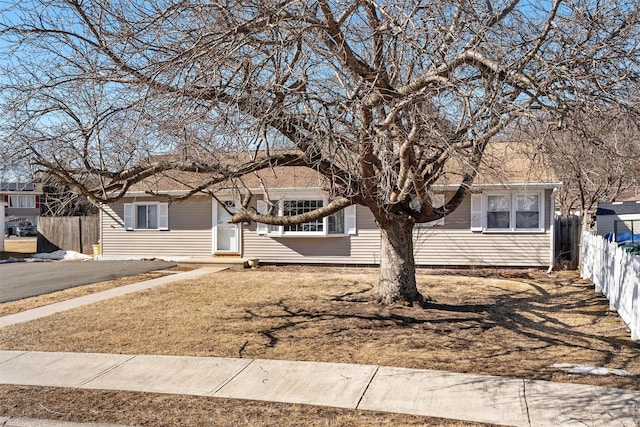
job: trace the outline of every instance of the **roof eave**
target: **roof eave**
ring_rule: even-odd
[[[521,182],[517,183],[512,183],[472,184],[470,191],[495,190],[516,190],[531,189],[535,190],[554,189],[562,187],[562,182],[540,182],[536,183],[526,182]],[[295,193],[302,193],[312,191],[323,191],[322,187],[278,187],[271,190],[280,193],[284,192]],[[456,191],[460,184],[443,184],[431,186],[434,191]],[[188,194],[190,190],[168,190],[164,191],[159,191],[157,195],[182,196]],[[126,197],[152,197],[157,196],[146,191],[131,191],[126,193]],[[251,191],[257,194],[263,194],[263,188],[252,188]],[[221,189],[216,191],[218,193],[232,193],[235,191],[228,189]],[[196,193],[196,195],[204,195],[207,193]]]

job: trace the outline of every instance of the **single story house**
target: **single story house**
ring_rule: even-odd
[[[619,242],[625,242],[631,240],[640,241],[640,200],[635,201],[605,202],[598,203],[596,214],[596,222],[597,234],[603,237]]]
[[[126,198],[100,207],[100,229],[101,259],[161,258],[175,260],[198,257],[259,259],[261,263],[337,264],[342,265],[377,265],[380,258],[380,234],[370,210],[357,204],[320,220],[295,226],[273,226],[253,222],[230,224],[227,209],[234,210],[238,201],[235,190],[219,189],[214,195],[198,195],[170,204],[149,192],[178,195],[188,192],[184,177],[180,179],[156,176],[128,193]],[[528,156],[518,156],[506,143],[497,157],[486,163],[471,190],[459,208],[441,220],[415,226],[415,261],[418,266],[471,266],[552,267],[554,262],[554,194],[561,184],[554,181],[549,169],[534,165]],[[324,179],[314,171],[297,167],[265,171],[261,174],[271,200],[277,200],[280,214],[302,213],[320,207],[328,201]],[[251,205],[259,211],[264,211],[266,198],[257,179],[249,178],[245,183],[255,193]],[[455,184],[444,181],[433,187],[433,199],[441,204],[456,191]]]

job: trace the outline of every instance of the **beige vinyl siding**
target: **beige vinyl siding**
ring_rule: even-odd
[[[195,197],[182,201],[169,204],[169,231],[145,230],[125,231],[124,226],[124,203],[152,201],[157,199],[149,198],[125,199],[108,206],[103,206],[101,214],[102,220],[102,255],[118,257],[175,257],[210,256],[212,247],[212,202],[210,197]]]
[[[466,197],[458,208],[446,218],[444,226],[424,227],[416,227],[414,245],[415,261],[417,265],[468,266],[548,266],[550,258],[550,235],[548,231],[553,217],[549,214],[551,191],[545,191],[545,232],[507,232],[503,233],[471,232],[470,227],[471,206],[470,195]]]
[[[356,206],[356,215],[357,234],[348,236],[307,238],[303,237],[273,237],[257,234],[256,225],[252,222],[250,227],[244,229],[243,254],[244,258],[259,258],[261,262],[274,263],[314,263],[337,264],[377,264],[379,260],[380,244],[380,238],[372,216],[364,206]]]
[[[473,233],[460,230],[440,230],[429,233],[423,233],[417,237],[414,248],[415,252],[415,261],[417,265],[446,266],[524,266],[539,267],[548,265],[550,257],[550,247],[549,234],[491,234]]]
[[[429,227],[415,227],[415,260],[417,265],[432,266],[547,266],[550,258],[550,237],[549,228],[553,217],[549,213],[551,191],[545,191],[545,233],[493,233],[471,232],[470,227],[470,196],[466,198],[458,209],[446,218],[444,225]],[[169,208],[169,231],[125,231],[123,227],[123,202],[104,208],[102,231],[103,256],[160,257],[210,256],[212,244],[212,203],[209,197],[195,197],[182,202],[172,204]],[[371,212],[365,206],[357,206],[356,211],[357,234],[353,235],[333,237],[275,237],[257,234],[255,221],[243,226],[242,245],[244,258],[258,258],[263,263],[336,264],[379,264],[380,235]]]
[[[546,191],[545,196],[545,233],[493,233],[471,232],[470,227],[470,197],[466,198],[458,209],[445,219],[445,225],[430,227],[415,227],[415,260],[417,265],[468,266],[524,266],[539,267],[548,265],[550,257],[550,238],[549,229],[551,218],[549,212],[551,191]],[[326,263],[349,264],[379,264],[380,235],[372,215],[365,206],[357,206],[357,235],[346,237],[324,238],[275,238],[256,234],[254,223],[244,234],[244,256],[250,258],[259,258],[262,262],[273,263]]]

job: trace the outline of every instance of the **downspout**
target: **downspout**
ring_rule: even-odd
[[[102,257],[103,245],[103,232],[104,210],[104,203],[100,203],[98,207],[99,207],[99,225],[98,242],[95,242],[99,245],[99,249],[98,260],[101,255]]]
[[[555,264],[555,198],[558,187],[554,187],[551,194],[550,199],[550,211],[551,215],[550,222],[550,231],[549,229],[550,237],[550,244],[549,265],[547,273],[551,273]]]

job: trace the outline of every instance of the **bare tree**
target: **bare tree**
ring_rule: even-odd
[[[69,186],[66,182],[62,182],[55,176],[44,175],[38,179],[43,188],[43,194],[41,198],[40,216],[49,217],[86,216],[97,215],[100,209],[85,196],[81,195],[73,188]]]
[[[527,135],[522,134],[522,139],[530,138],[531,142],[538,145],[539,151],[546,156],[548,162],[554,169],[563,186],[558,192],[557,205],[564,217],[580,211],[580,216],[590,212],[602,201],[613,201],[626,191],[640,185],[640,124],[624,111],[610,108],[606,110],[582,112],[575,110],[560,129],[556,123],[543,122],[531,122],[527,127]]]
[[[261,214],[249,208],[251,193],[242,187],[242,207],[232,220],[284,225],[314,220],[356,203],[369,208],[381,232],[379,299],[386,303],[423,301],[416,287],[412,237],[414,223],[436,220],[457,208],[476,176],[486,145],[507,127],[539,109],[560,119],[577,105],[617,104],[632,111],[638,92],[638,0],[561,0],[536,2],[467,0],[451,1],[287,0],[280,2],[248,0],[129,2],[62,0],[55,2],[36,0],[13,5],[1,15],[2,49],[6,79],[2,87],[8,128],[3,134],[26,141],[34,162],[78,187],[94,200],[109,201],[122,197],[132,184],[169,170],[203,173],[204,179],[193,191],[202,191],[225,179],[238,183],[244,175],[270,167],[303,166],[317,171],[327,179],[331,203],[315,211],[289,217]],[[428,190],[444,174],[451,159],[465,166],[457,191],[442,207],[434,208]],[[246,152],[246,160],[230,162],[225,152]],[[90,174],[100,179],[98,186],[88,186]]]

